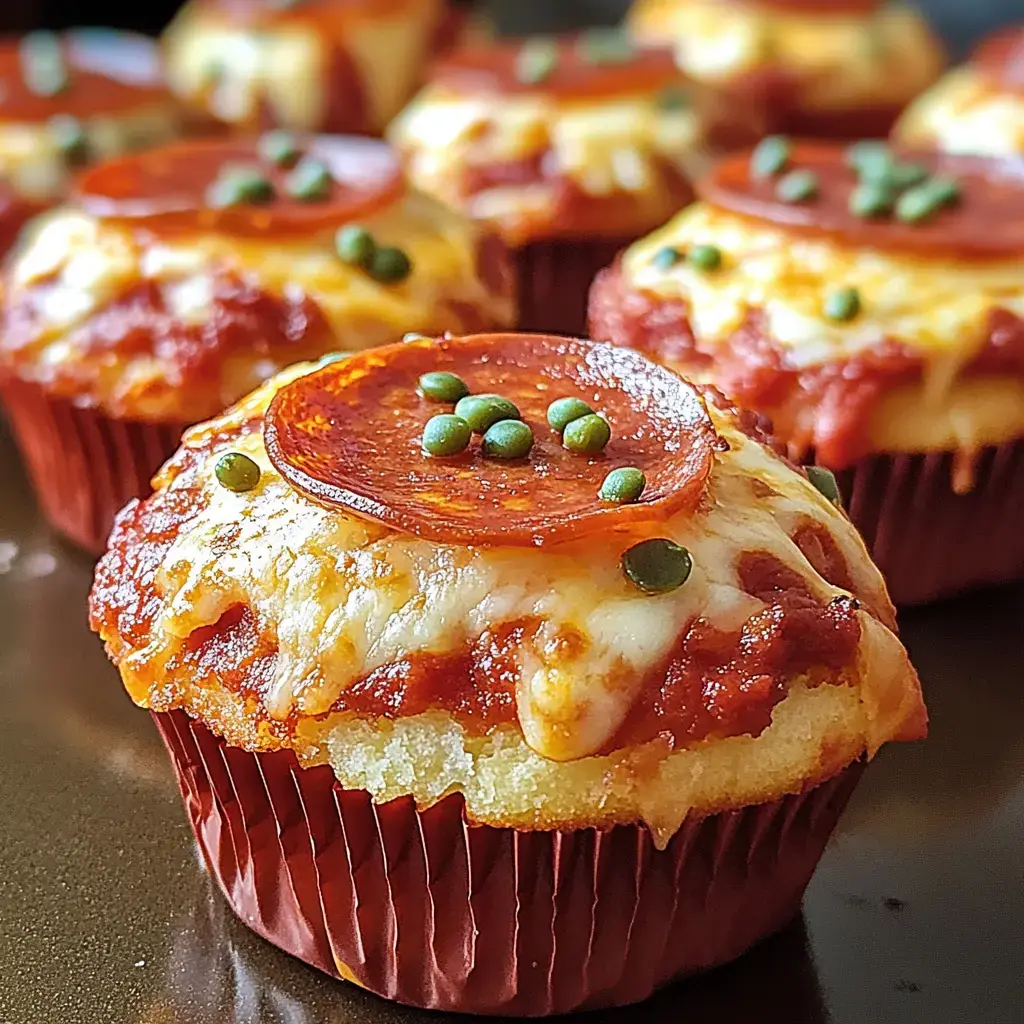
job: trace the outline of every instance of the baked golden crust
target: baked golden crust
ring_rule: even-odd
[[[204,112],[243,130],[279,125],[304,131],[379,135],[418,86],[426,63],[453,26],[443,0],[317,0],[295,5],[272,4],[259,0],[195,0],[185,5],[165,32],[163,40],[170,85],[184,100]]]
[[[689,181],[704,170],[715,148],[741,145],[756,138],[761,125],[744,110],[696,87],[678,71],[668,49],[639,49],[613,63],[587,62],[584,36],[560,40],[551,73],[538,82],[521,82],[516,70],[530,44],[518,42],[469,49],[452,55],[389,128],[388,137],[402,157],[414,184],[497,230],[513,246],[550,238],[630,238],[658,225],[693,197]]]
[[[514,317],[511,276],[503,246],[466,219],[421,194],[401,190],[359,219],[380,246],[400,247],[412,263],[412,272],[403,281],[387,283],[340,259],[334,242],[338,223],[314,224],[302,234],[277,235],[271,228],[244,237],[192,224],[139,221],[91,213],[82,199],[41,219],[6,270],[0,368],[118,418],[187,424],[212,415],[288,364],[336,350],[351,351],[398,340],[409,328],[433,332],[479,330],[511,323]]]
[[[305,764],[330,762],[344,785],[368,789],[379,801],[410,793],[424,806],[455,790],[465,792],[469,816],[487,824],[550,828],[644,820],[666,841],[686,816],[774,798],[824,779],[888,740],[922,736],[926,719],[916,678],[894,633],[893,612],[882,582],[850,522],[799,473],[743,431],[750,426],[713,392],[706,407],[721,440],[700,505],[660,523],[661,535],[688,547],[695,565],[684,587],[654,598],[627,583],[618,564],[626,539],[614,531],[538,548],[469,547],[423,540],[312,502],[282,479],[263,446],[263,416],[276,391],[315,367],[306,364],[286,371],[219,419],[187,432],[180,452],[156,478],[154,496],[124,509],[97,573],[90,614],[134,701],[157,712],[181,707],[231,743],[254,751],[291,747]],[[259,486],[239,495],[218,485],[213,468],[224,451],[243,452],[261,468]],[[761,650],[784,676],[771,684],[741,659],[744,645]]]
[[[768,107],[769,124],[778,131],[846,137],[885,134],[901,107],[934,81],[946,61],[940,42],[918,13],[901,5],[774,4],[770,2],[723,2],[719,0],[641,0],[631,7],[627,20],[630,31],[641,41],[676,43],[679,65],[695,79],[726,87]]]
[[[825,233],[811,234],[700,202],[683,211],[665,227],[630,247],[617,266],[601,274],[591,293],[591,331],[595,337],[638,346],[681,371],[714,382],[739,403],[769,415],[778,435],[800,457],[811,449],[828,465],[839,469],[872,452],[968,451],[1024,436],[1024,281],[1017,256],[967,260],[948,253],[900,252],[847,244]],[[708,274],[684,260],[659,265],[656,255],[668,246],[684,253],[695,244],[717,246],[722,267]],[[857,291],[860,310],[848,320],[828,317],[825,299],[840,285]],[[970,198],[963,199],[962,215],[968,217]]]

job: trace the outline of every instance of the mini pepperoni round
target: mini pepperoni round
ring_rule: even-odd
[[[388,205],[401,195],[403,187],[399,166],[391,150],[383,143],[361,137],[300,137],[287,159],[275,159],[273,152],[257,139],[211,139],[183,142],[122,157],[87,170],[78,180],[76,195],[82,207],[96,216],[241,234],[264,233],[294,234],[355,220]],[[318,163],[328,172],[315,193],[302,197],[295,195],[297,162]],[[235,201],[218,201],[218,188],[239,173],[247,177],[249,190],[241,189]],[[252,189],[253,179],[263,188]]]
[[[534,546],[567,541],[600,531],[652,528],[700,501],[715,451],[723,447],[700,396],[690,384],[635,351],[584,340],[525,334],[497,334],[407,342],[369,351],[329,365],[284,387],[273,399],[265,420],[265,445],[272,463],[293,487],[321,505],[378,521],[394,529],[437,542],[476,546]],[[513,402],[535,439],[529,455],[519,459],[485,458],[478,438],[454,458],[432,458],[420,450],[424,426],[439,408],[416,392],[419,376],[432,370],[457,374],[474,394],[495,393]],[[547,410],[553,399],[578,397],[607,418],[612,438],[601,453],[589,456],[570,453],[547,423]],[[600,500],[600,489],[610,469],[631,466],[643,472],[647,483],[639,502],[615,505]]]
[[[496,45],[470,47],[456,51],[437,64],[433,70],[432,82],[461,94],[507,94],[538,92],[565,99],[592,98],[655,92],[687,80],[676,64],[671,47],[638,46],[612,31],[597,30],[573,37],[557,39],[542,37]]]
[[[792,144],[784,172],[758,174],[748,152],[722,160],[698,185],[699,196],[716,207],[804,234],[831,237],[842,244],[940,257],[953,256],[974,259],[1002,259],[1024,253],[1024,163],[935,153],[892,151],[892,159],[903,168],[915,167],[922,174],[916,192],[907,187],[894,189],[886,209],[861,208],[855,194],[863,183],[854,167],[849,146],[824,142]],[[950,189],[948,202],[932,202],[920,191]]]
[[[44,123],[58,113],[81,119],[104,115],[114,115],[166,100],[167,94],[156,80],[132,80],[130,75],[120,73],[118,54],[111,52],[106,63],[94,49],[84,49],[81,42],[76,43],[73,38],[42,33],[19,40],[0,40],[0,122]]]
[[[1015,92],[1024,92],[1024,26],[1016,26],[1006,28],[987,37],[980,43],[971,55],[970,63],[980,74],[1000,88]]]

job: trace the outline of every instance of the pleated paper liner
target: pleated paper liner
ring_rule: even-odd
[[[0,384],[0,394],[39,503],[47,520],[75,544],[94,554],[102,553],[115,515],[131,498],[149,493],[151,477],[177,448],[184,425],[153,424],[113,419],[96,410],[76,407],[72,402],[51,397],[41,386],[8,378]]]
[[[981,449],[969,463],[959,462],[955,453],[877,455],[836,474],[845,506],[886,579],[892,599],[899,606],[923,604],[974,589],[1024,578],[1024,532],[1019,511],[1024,507],[1024,440]],[[953,488],[956,479],[962,480],[961,493]]]
[[[583,336],[587,335],[587,305],[589,289],[597,272],[613,262],[618,252],[634,240],[630,238],[617,240],[571,241],[546,240],[529,243],[513,250],[519,305],[519,329],[523,331]]]
[[[425,1008],[487,1014],[539,1016],[636,1003],[677,977],[726,963],[788,923],[798,913],[801,897],[863,766],[858,763],[812,789],[780,801],[686,822],[663,852],[655,848],[646,827],[630,826],[571,832],[530,832],[466,824],[461,796],[452,796],[419,813],[410,798],[375,806],[366,792],[342,790],[329,766],[302,769],[289,751],[253,754],[228,745],[180,711],[153,715],[170,752],[192,827],[210,870],[237,916],[272,943],[321,970],[393,1000]]]

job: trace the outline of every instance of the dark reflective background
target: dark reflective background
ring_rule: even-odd
[[[146,715],[131,705],[84,619],[91,565],[56,542],[37,521],[7,438],[0,436],[0,896],[0,1023],[5,1024],[312,1024],[405,1024],[439,1018],[395,1007],[321,976],[273,949],[231,918],[200,867],[159,741]],[[721,1022],[727,1024],[906,1022],[910,1024],[1021,1024],[1024,1018],[1024,675],[1021,638],[1024,588],[1011,588],[906,616],[903,629],[925,682],[933,731],[928,743],[888,749],[869,770],[810,889],[803,921],[730,967],[679,985],[638,1010],[591,1015],[593,1022]]]

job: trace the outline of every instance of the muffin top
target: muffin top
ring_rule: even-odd
[[[941,46],[917,11],[881,0],[734,0],[642,0],[632,6],[626,23],[638,40],[675,42],[681,67],[696,79],[751,86],[751,94],[768,100],[770,106],[795,107],[823,112],[900,105],[933,81],[943,66]]]
[[[192,422],[212,415],[297,358],[313,358],[338,348],[349,350],[398,340],[409,323],[426,330],[469,330],[509,324],[514,314],[507,263],[501,245],[463,218],[404,186],[395,157],[381,142],[345,137],[304,137],[274,131],[258,139],[193,141],[160,148],[93,167],[81,176],[71,202],[40,221],[7,268],[1,364],[20,377],[118,417],[173,423]]]
[[[965,65],[950,72],[908,107],[894,130],[894,138],[907,145],[938,148],[948,152],[1000,156],[1024,156],[1024,27],[1016,26],[1003,29],[985,39],[978,45]]]
[[[74,169],[86,163],[171,137],[178,130],[178,110],[162,82],[155,47],[129,34],[78,30],[61,35],[41,31],[18,39],[0,39],[0,176],[29,202],[50,202],[63,193]]]
[[[1024,178],[1018,165],[931,154],[899,152],[874,142],[847,147],[771,138],[753,152],[725,160],[698,185],[702,200],[625,253],[620,269],[605,275],[592,294],[593,326],[598,335],[643,346],[663,360],[696,368],[739,402],[770,414],[778,434],[800,455],[812,448],[826,464],[841,468],[870,452],[970,449],[1024,434],[1024,281],[1019,264],[1024,247]]]
[[[194,0],[184,6],[163,37],[169,76],[174,91],[222,121],[250,128],[281,124],[298,130],[379,134],[418,86],[426,62],[455,26],[442,0],[299,0],[285,4],[271,0]]]
[[[572,37],[544,37],[463,48],[436,64],[427,86],[389,128],[389,137],[405,160],[410,176],[420,187],[496,227],[508,241],[518,244],[539,238],[631,236],[648,229],[669,216],[692,196],[687,179],[706,167],[709,147],[755,138],[756,127],[743,110],[693,86],[676,67],[670,48],[637,47],[617,30],[597,29]]]
[[[330,762],[345,786],[369,789],[379,801],[411,793],[424,805],[459,789],[474,820],[541,828],[645,820],[666,839],[686,816],[773,798],[827,777],[888,739],[916,737],[925,725],[915,676],[897,639],[885,588],[825,476],[813,481],[770,451],[754,420],[630,349],[530,334],[417,340],[283,373],[220,418],[186,433],[181,450],[158,476],[154,495],[123,510],[97,573],[90,613],[135,702],[157,711],[182,708],[233,744],[256,750],[291,748],[305,764]],[[485,434],[449,433],[457,416]]]

